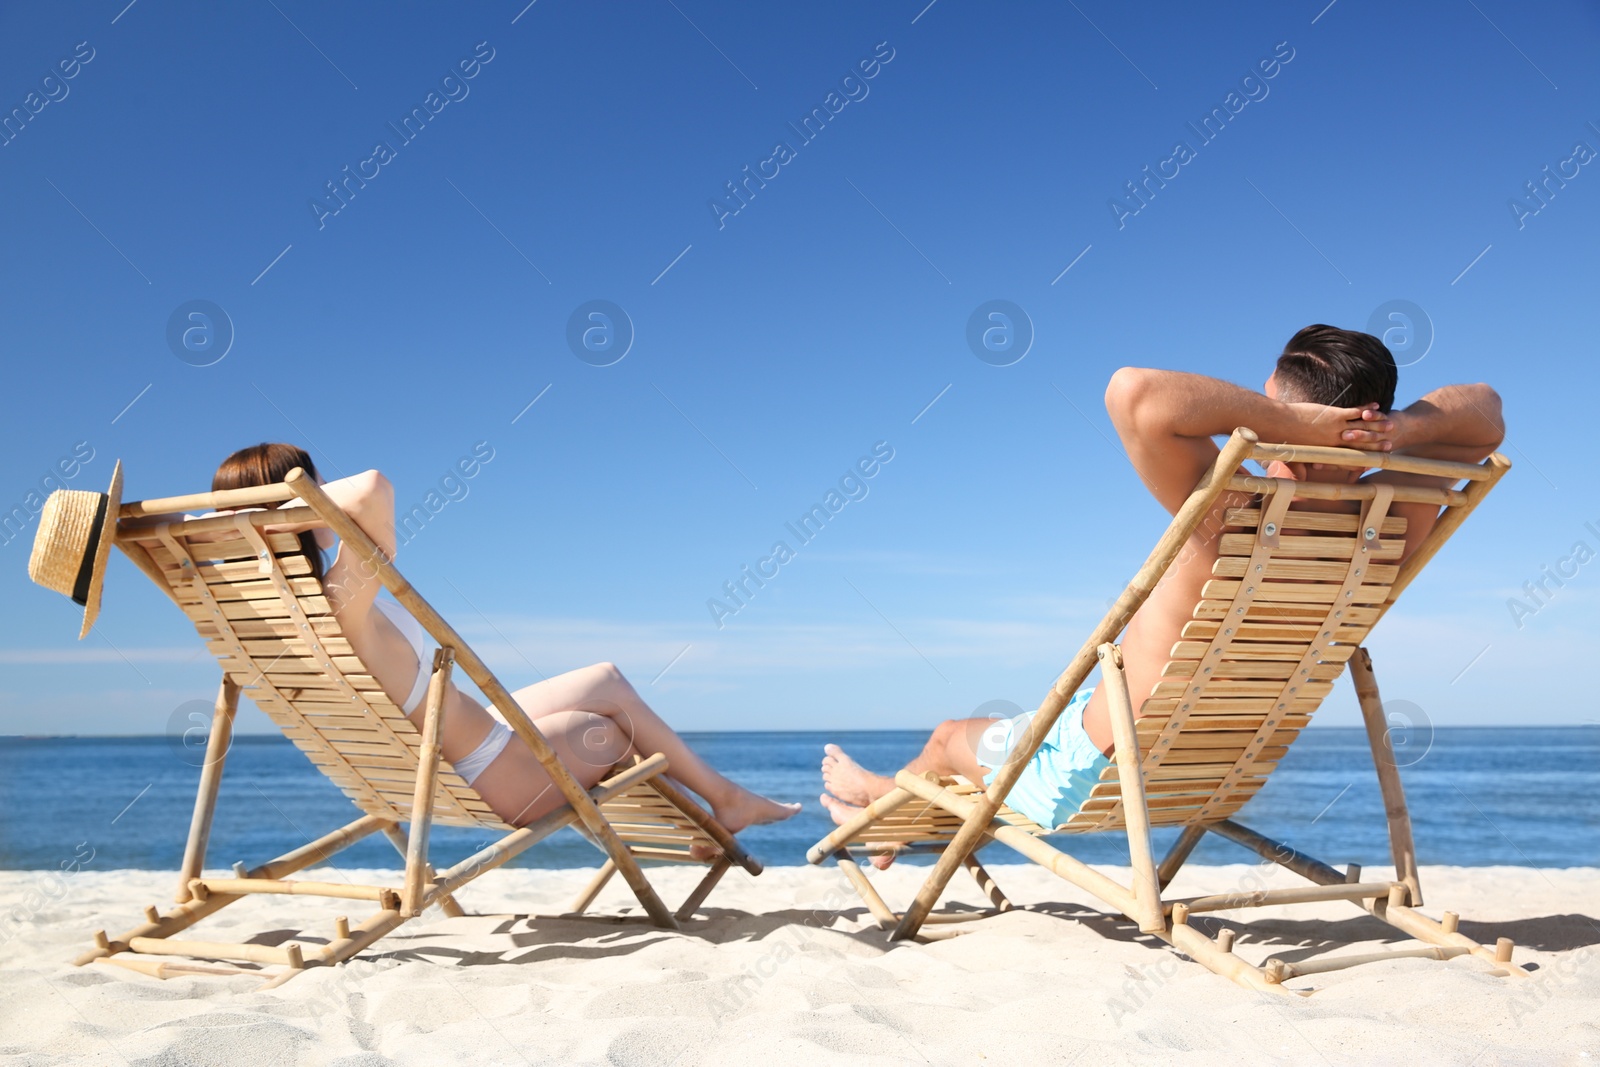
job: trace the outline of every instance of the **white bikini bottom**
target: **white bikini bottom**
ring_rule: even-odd
[[[511,729],[505,724],[496,720],[484,740],[467,756],[452,763],[455,770],[470,786],[481,775],[506,747],[514,735]]]
[[[400,706],[408,716],[420,706],[426,693],[431,674],[432,657],[427,654],[427,635],[421,624],[400,605],[377,598],[373,603],[397,628],[412,647],[418,661],[418,670],[410,692]],[[470,786],[506,747],[513,736],[511,729],[504,723],[497,720],[488,735],[469,755],[451,764],[457,772]]]

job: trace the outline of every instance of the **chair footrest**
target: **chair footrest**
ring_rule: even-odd
[[[260,977],[261,971],[225,964],[192,962],[184,960],[168,960],[136,959],[122,956],[100,958],[94,962],[120,967],[160,979],[199,975],[228,975],[247,974]]]
[[[1386,897],[1396,882],[1370,882],[1306,886],[1279,889],[1209,895],[1163,902],[1163,910],[1170,913],[1175,904],[1184,904],[1191,913],[1334,900],[1355,900]]]
[[[305,895],[386,903],[386,908],[390,898],[398,898],[398,890],[375,886],[287,879],[241,878],[196,878],[189,883],[192,892],[197,886],[206,894],[250,894]],[[194,894],[205,899],[201,892]]]
[[[184,956],[202,959],[239,960],[257,963],[284,965],[296,969],[303,967],[303,955],[299,944],[291,942],[283,946],[141,937],[133,937],[128,940],[128,949],[137,954],[167,956]]]
[[[1322,958],[1291,963],[1275,958],[1269,959],[1261,966],[1269,981],[1280,982],[1304,975],[1319,974],[1392,959],[1419,958],[1446,960],[1471,953],[1469,948],[1450,946],[1421,946],[1413,948]]]

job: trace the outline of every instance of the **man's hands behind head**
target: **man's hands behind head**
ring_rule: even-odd
[[[1293,402],[1285,405],[1297,420],[1299,433],[1287,443],[1344,447],[1368,451],[1391,451],[1399,446],[1400,429],[1404,422],[1402,412],[1381,413],[1375,403],[1357,407],[1338,407],[1306,402]]]

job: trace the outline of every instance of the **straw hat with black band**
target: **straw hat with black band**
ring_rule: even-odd
[[[108,492],[60,489],[51,493],[42,509],[28,568],[33,582],[69,597],[85,609],[79,640],[88,634],[99,612],[105,573],[119,515],[123,482],[120,460],[117,461]]]

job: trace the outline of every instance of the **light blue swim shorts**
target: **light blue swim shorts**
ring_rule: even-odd
[[[1089,796],[1110,762],[1091,742],[1082,725],[1083,711],[1094,689],[1090,687],[1077,692],[1056,721],[1032,759],[1026,765],[1004,803],[1048,830],[1063,824]],[[1027,712],[1010,719],[998,719],[983,734],[977,754],[979,763],[990,768],[983,781],[989,785],[1036,713]]]

